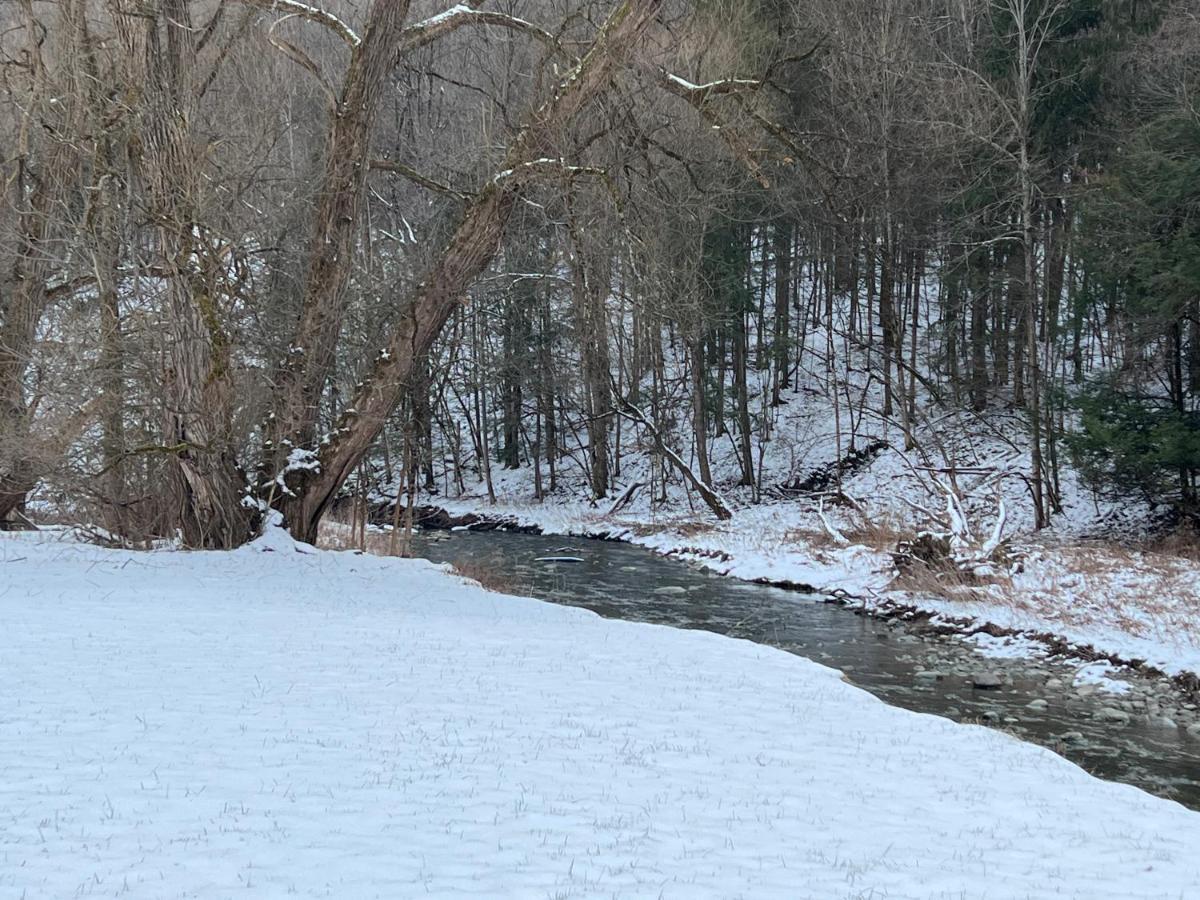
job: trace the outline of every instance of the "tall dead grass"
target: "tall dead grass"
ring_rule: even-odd
[[[479,562],[462,560],[451,564],[451,568],[454,573],[462,577],[476,582],[486,590],[498,593],[511,594],[517,594],[522,593],[518,581],[507,573],[496,570],[495,568]]]
[[[399,535],[395,541],[390,531],[381,531],[374,528],[367,528],[364,533],[347,524],[328,520],[323,520],[319,526],[317,544],[318,548],[343,551],[348,550],[363,552],[377,556],[398,556],[403,557],[411,555],[407,550],[406,543]]]

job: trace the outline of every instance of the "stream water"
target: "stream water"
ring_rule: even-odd
[[[433,561],[476,565],[505,576],[506,589],[557,603],[583,607],[608,617],[711,631],[776,647],[842,670],[850,681],[896,706],[955,719],[994,725],[1025,739],[1052,748],[1100,777],[1127,782],[1200,811],[1200,741],[1173,722],[1197,714],[1160,686],[1140,684],[1121,697],[1071,685],[1075,668],[1041,661],[988,659],[958,638],[928,635],[901,623],[880,621],[806,595],[708,574],[634,545],[577,538],[459,531],[418,533],[413,551]],[[983,691],[974,684],[998,677],[1000,687]],[[576,556],[580,562],[546,562],[538,558]]]

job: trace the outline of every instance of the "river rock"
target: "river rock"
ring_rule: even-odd
[[[1046,699],[1038,698],[1031,701],[1027,704],[1027,708],[1034,710],[1045,710],[1049,705]]]
[[[975,688],[983,690],[995,690],[1001,688],[1004,682],[1002,677],[999,673],[991,672],[986,673],[975,673],[971,678],[972,684]]]
[[[1200,722],[1189,725],[1186,729],[1187,733],[1195,737],[1200,738]]]
[[[945,673],[934,670],[919,670],[914,675],[914,679],[920,681],[939,681],[945,679]]]
[[[1084,738],[1082,733],[1077,731],[1069,731],[1059,735],[1059,740],[1065,742],[1081,742]]]
[[[680,586],[671,585],[657,588],[653,590],[653,593],[657,595],[677,595],[686,593],[686,589]]]
[[[1118,724],[1127,724],[1130,719],[1130,714],[1124,710],[1111,706],[1103,707],[1096,712],[1095,717],[1102,721],[1112,722]]]

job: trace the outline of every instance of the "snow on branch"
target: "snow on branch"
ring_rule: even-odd
[[[290,16],[296,16],[324,26],[333,32],[352,48],[358,47],[361,43],[361,38],[346,22],[337,16],[322,9],[294,0],[242,0],[243,3],[273,12],[282,12]]]
[[[923,516],[930,527],[919,534],[916,541],[900,548],[900,556],[926,558],[938,544],[946,562],[963,572],[973,574],[986,570],[1003,555],[1005,543],[1004,533],[1007,522],[1007,509],[998,491],[996,497],[996,516],[989,536],[981,541],[975,534],[967,511],[966,498],[951,480],[933,477],[937,490],[943,495],[946,511],[939,513],[901,496],[908,506]],[[921,552],[915,552],[916,545],[924,541],[926,546]]]
[[[541,158],[522,163],[514,168],[503,170],[492,177],[492,183],[498,184],[516,176],[539,174],[545,171],[555,171],[574,176],[581,175],[604,176],[608,173],[603,168],[568,165],[563,158]]]
[[[695,108],[725,142],[734,155],[762,187],[769,188],[770,182],[755,156],[755,152],[715,109],[708,101],[715,96],[734,94],[757,90],[764,83],[760,80],[731,78],[699,84],[695,84],[660,68],[656,79],[660,87],[683,99]]]
[[[476,25],[501,27],[527,34],[561,55],[567,55],[553,34],[526,20],[499,12],[478,10],[477,6],[483,0],[472,0],[467,3],[459,3],[435,15],[405,27],[400,47],[402,53],[424,46],[465,25]]]
[[[848,546],[850,542],[843,532],[834,525],[825,513],[824,506],[824,496],[818,499],[818,517],[828,535],[840,546]]]
[[[757,89],[763,85],[762,80],[732,78],[716,80],[700,84],[693,83],[664,69],[660,71],[660,83],[674,94],[685,96],[691,103],[694,97],[702,101],[712,95],[726,94]]]

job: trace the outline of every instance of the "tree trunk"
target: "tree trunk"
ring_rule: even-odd
[[[190,4],[183,0],[163,0],[154,17],[124,8],[118,14],[131,84],[144,90],[144,115],[141,123],[139,171],[145,183],[162,266],[166,272],[169,351],[165,376],[166,398],[164,442],[173,452],[175,494],[169,520],[190,547],[227,548],[242,544],[252,535],[257,518],[246,502],[246,479],[238,463],[232,436],[232,415],[235,392],[228,335],[225,328],[223,302],[228,274],[226,251],[201,229],[202,159],[206,149],[190,130],[196,97],[194,74],[197,32],[190,20]]]
[[[30,412],[25,394],[25,378],[33,352],[37,327],[47,307],[47,284],[54,263],[61,255],[52,244],[61,225],[61,210],[78,183],[80,152],[77,137],[86,107],[86,93],[73,91],[62,123],[41,123],[35,128],[49,132],[50,145],[45,151],[46,164],[36,171],[25,154],[15,161],[15,172],[4,174],[9,190],[5,200],[16,213],[16,237],[11,266],[0,286],[0,526],[23,509],[27,494],[35,487],[42,459],[32,440]],[[42,72],[41,44],[44,37],[35,21],[25,21],[30,45],[21,52],[33,71]],[[82,4],[65,4],[67,22],[76,30],[77,44],[84,45],[86,21]]]
[[[699,477],[706,484],[712,484],[708,446],[707,423],[707,409],[704,370],[704,352],[701,326],[696,324],[697,336],[690,344],[689,376],[691,381],[692,403],[692,426]]]
[[[663,0],[624,0],[610,14],[586,55],[566,76],[551,99],[541,106],[513,141],[498,176],[488,181],[470,202],[446,246],[411,296],[409,306],[390,339],[316,457],[320,468],[284,473],[290,488],[278,501],[292,534],[300,540],[314,542],[321,515],[358,461],[363,457],[413,379],[415,361],[428,352],[450,315],[464,300],[466,291],[494,256],[516,200],[544,157],[551,157],[562,130],[588,102],[608,87],[613,70],[627,58]]]
[[[773,232],[773,245],[775,261],[774,310],[772,341],[774,362],[771,403],[777,406],[782,403],[781,390],[787,386],[789,368],[790,312],[792,269],[791,265],[792,223],[785,221],[776,221]]]
[[[569,211],[572,246],[573,302],[578,343],[580,348],[584,394],[584,409],[587,420],[589,470],[592,494],[597,499],[606,497],[610,486],[609,459],[609,418],[611,414],[609,331],[605,303],[610,290],[611,276],[606,248],[597,248],[590,245],[593,239],[585,235],[576,219],[573,211]]]
[[[325,151],[325,166],[313,216],[315,227],[310,246],[303,299],[295,334],[276,377],[275,408],[265,430],[267,436],[263,462],[266,472],[278,472],[292,448],[308,448],[314,443],[324,387],[333,370],[345,310],[344,293],[352,271],[355,237],[360,226],[364,188],[370,164],[370,139],[380,95],[396,62],[409,0],[373,0],[361,42],[354,48],[330,122]]]
[[[737,310],[733,317],[734,326],[733,345],[733,370],[739,445],[739,459],[741,466],[741,486],[751,486],[755,484],[751,439],[751,423],[748,398],[748,338],[745,313]]]

